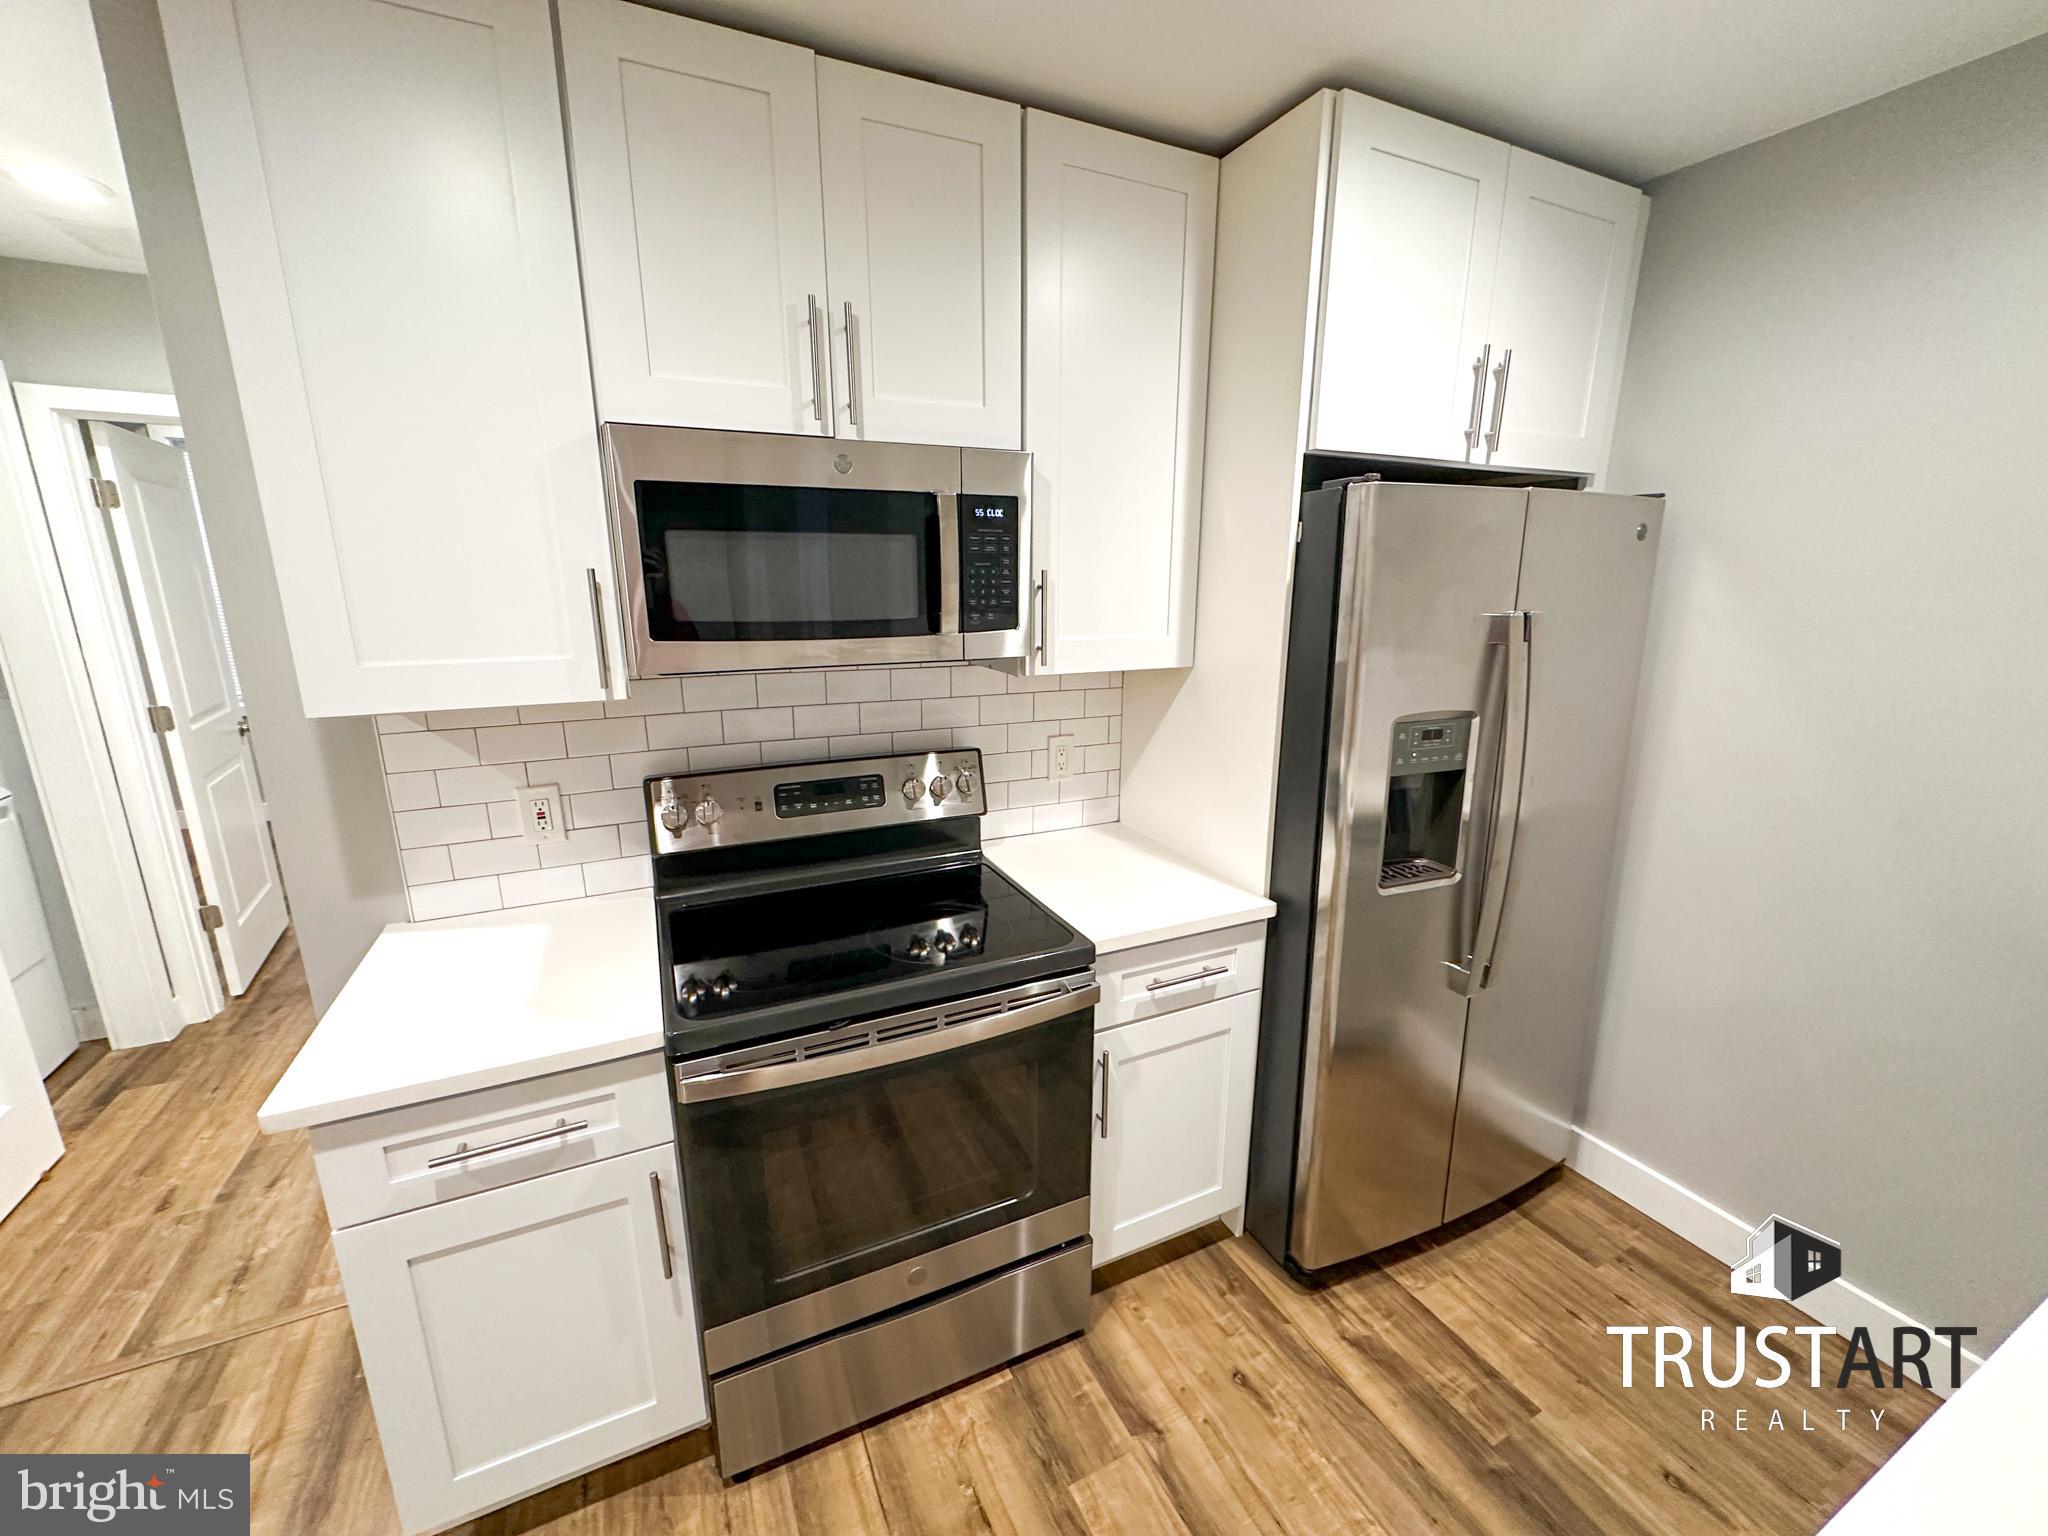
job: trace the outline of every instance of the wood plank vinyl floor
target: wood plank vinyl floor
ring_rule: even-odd
[[[1730,1295],[1718,1264],[1574,1174],[1561,1172],[1468,1221],[1302,1286],[1246,1239],[1201,1232],[1100,1273],[1089,1333],[728,1486],[718,1480],[701,1431],[464,1526],[469,1535],[882,1536],[1218,1536],[1347,1533],[1549,1536],[1812,1532],[1937,1405],[1922,1389],[1778,1389],[1667,1389],[1621,1388],[1610,1324],[1759,1325],[1806,1321],[1788,1305]],[[253,1113],[312,1023],[289,938],[231,1012],[164,1045],[121,1054],[89,1047],[51,1079],[68,1154],[0,1230],[0,1451],[249,1451],[255,1530],[286,1536],[386,1536],[398,1530],[304,1136],[261,1137]]]

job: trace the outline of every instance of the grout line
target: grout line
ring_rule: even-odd
[[[170,1345],[148,1354],[123,1358],[0,1400],[0,1411],[232,1343],[266,1332],[346,1309],[344,1300],[330,1303],[309,1305],[241,1328]]]

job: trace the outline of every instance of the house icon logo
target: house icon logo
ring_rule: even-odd
[[[1731,1268],[1731,1289],[1735,1294],[1776,1296],[1792,1302],[1841,1275],[1841,1248],[1831,1240],[1774,1214],[1756,1227],[1749,1237],[1745,1259]]]

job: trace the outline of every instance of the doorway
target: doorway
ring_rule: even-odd
[[[97,1017],[115,1047],[164,1039],[221,1011],[225,998],[243,993],[286,926],[287,913],[227,629],[172,396],[22,383],[9,390],[18,452],[26,458],[40,516],[17,517],[9,530],[17,581],[39,586],[43,600],[0,620],[0,655],[68,913],[86,957]],[[69,688],[37,687],[14,660],[17,652],[36,652],[56,662]],[[48,1018],[29,1029],[45,1074],[69,1048]]]

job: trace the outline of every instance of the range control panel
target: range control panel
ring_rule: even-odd
[[[685,853],[757,842],[982,814],[986,808],[981,756],[977,749],[952,750],[648,778],[644,782],[650,845],[655,854]]]
[[[1466,766],[1471,724],[1470,715],[1432,719],[1398,721],[1394,727],[1390,770],[1393,775],[1461,770]]]
[[[963,492],[958,497],[960,566],[959,622],[962,632],[1002,631],[1017,628],[1019,623],[1020,497]]]

